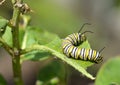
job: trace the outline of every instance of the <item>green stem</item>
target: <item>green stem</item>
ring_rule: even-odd
[[[12,38],[13,42],[12,40],[13,44],[13,48],[14,54],[13,52],[12,58],[13,72],[15,85],[23,85],[22,77],[21,73],[22,74],[21,70],[20,57],[20,51],[19,36],[19,22],[20,12],[20,8],[19,7],[15,7],[14,5],[13,10],[13,16],[11,20],[12,28]],[[13,5],[16,3],[20,3],[21,5],[22,1],[23,0],[12,0]]]
[[[20,61],[20,57],[14,56],[13,55],[12,63],[13,67],[14,79],[15,85],[23,85],[23,82],[21,74],[21,68]]]
[[[41,45],[34,45],[30,47],[25,49],[21,50],[21,54],[20,52],[21,55],[34,51],[38,50],[39,51],[46,51],[52,53],[53,51],[53,50],[45,46]]]
[[[12,48],[3,40],[5,39],[0,38],[0,43],[2,43],[2,45],[7,52],[11,55],[13,54]]]

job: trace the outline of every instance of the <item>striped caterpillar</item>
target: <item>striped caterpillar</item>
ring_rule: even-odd
[[[78,46],[85,41],[86,41],[86,36],[84,35],[86,32],[90,32],[93,33],[90,31],[86,31],[82,33],[80,33],[81,30],[84,26],[85,25],[89,23],[86,23],[84,24],[83,25],[78,33],[74,33],[67,36],[63,41],[62,46],[63,52],[67,57],[71,57],[75,59],[87,60],[92,62],[99,63],[103,61],[103,58],[100,53],[104,48],[102,49],[98,52],[95,50],[83,48],[77,47]]]

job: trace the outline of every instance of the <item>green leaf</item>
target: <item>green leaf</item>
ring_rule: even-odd
[[[28,27],[25,32],[25,34],[23,38],[22,45],[22,49],[23,49],[30,46],[34,44],[40,44],[41,45],[46,44],[53,40],[56,36],[56,35],[51,33],[39,28],[29,27]]]
[[[0,73],[0,85],[7,85],[7,82],[6,81]]]
[[[50,84],[55,85],[57,85],[59,81],[59,78],[57,77],[55,77],[50,80]]]
[[[47,45],[48,47],[53,49],[52,52],[52,54],[59,58],[73,67],[80,72],[85,75],[89,78],[94,79],[94,77],[86,71],[86,68],[92,65],[94,63],[87,61],[77,60],[70,58],[67,57],[62,53],[61,46],[62,41],[59,39],[57,39]],[[90,48],[88,41],[86,41],[79,47]]]
[[[93,63],[89,61],[76,60],[71,58],[66,57],[63,53],[62,50],[61,45],[62,41],[59,37],[55,36],[57,37],[55,38],[49,43],[45,45],[34,45],[29,48],[28,48],[25,50],[29,52],[28,53],[32,51],[30,50],[35,50],[41,52],[47,52],[59,58],[76,69],[77,70],[86,76],[91,79],[94,79],[94,77],[86,71],[86,68],[92,65]],[[79,47],[90,48],[90,46],[88,42],[89,41],[86,41]],[[24,56],[25,58],[24,54],[21,58],[22,61],[24,61]]]
[[[6,30],[2,37],[8,45],[12,47],[12,37],[11,28],[7,26]]]
[[[28,15],[21,15],[20,19],[19,28],[19,36],[20,46],[21,48],[23,40],[25,33],[25,32],[31,19],[32,18]]]
[[[41,29],[40,28],[28,27],[26,30],[23,40],[22,49],[28,47],[33,46],[31,45],[38,44],[43,45],[48,43],[57,38],[58,36],[55,34],[50,33],[46,31],[44,31]],[[21,57],[21,62],[25,60],[32,60],[36,61],[39,60],[43,60],[48,59],[51,55],[51,53],[44,51],[34,50],[36,51],[34,51],[27,53],[26,54],[21,56],[22,58]]]
[[[120,56],[118,57],[117,57],[110,59],[103,65],[98,73],[95,83],[95,85],[104,85],[102,84],[107,85],[120,85]]]
[[[40,81],[43,82],[43,85],[58,85],[58,84],[60,80],[65,80],[62,78],[65,78],[65,71],[63,65],[58,61],[53,61],[48,64],[46,65],[48,66],[46,66],[40,70],[38,75],[37,82],[39,81],[40,83]]]
[[[6,27],[8,23],[8,20],[7,20],[0,16],[0,37],[4,34]]]
[[[39,50],[35,51],[29,52],[21,56],[21,62],[22,62],[26,60],[39,61],[41,61],[49,58],[51,54],[50,53],[45,51],[40,51]]]

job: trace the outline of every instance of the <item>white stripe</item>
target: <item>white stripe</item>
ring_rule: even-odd
[[[94,60],[94,57],[93,59],[94,55],[94,50],[92,50],[92,54],[90,60]]]
[[[85,48],[84,53],[84,60],[88,60],[87,59],[85,56],[87,50]]]
[[[74,59],[74,55],[76,47],[74,47],[72,51],[71,55]]]
[[[92,53],[92,49],[90,49],[89,54],[89,58],[90,56],[89,61],[91,59]]]
[[[66,55],[67,53],[68,48],[72,45],[70,44],[69,44],[65,47],[64,52]]]
[[[81,59],[83,59],[84,52],[84,48],[82,48],[80,56],[81,56]]]
[[[74,57],[75,59],[77,48],[77,47],[75,47]]]
[[[75,59],[77,57],[77,53],[78,49],[77,47],[75,54]]]
[[[74,40],[74,44],[77,45],[77,41],[75,36],[76,36],[74,32],[73,36]]]
[[[73,45],[75,42],[74,41],[73,34],[72,34],[68,37],[71,39]]]
[[[96,60],[99,56],[100,55],[98,51],[94,60]]]
[[[78,48],[76,48],[75,52],[75,56],[77,56],[77,52]]]

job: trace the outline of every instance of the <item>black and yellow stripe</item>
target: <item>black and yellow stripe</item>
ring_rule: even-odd
[[[86,40],[86,36],[85,38],[84,34],[78,33],[74,33],[69,35],[67,35],[69,36],[65,38],[65,42],[71,43],[72,44],[76,46]]]
[[[88,60],[93,62],[98,63],[102,61],[102,56],[101,58],[100,52],[94,51],[96,50],[82,48],[76,47],[86,40],[86,38],[84,34],[78,33],[74,33],[69,35],[64,39],[62,44],[63,52],[67,57],[71,57],[75,59]]]

